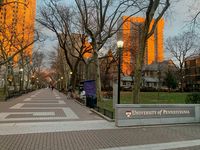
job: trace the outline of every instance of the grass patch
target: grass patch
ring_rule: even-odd
[[[159,95],[158,92],[141,92],[140,95],[140,103],[143,104],[185,104],[185,102],[186,96],[190,93],[182,93],[174,92],[176,93],[170,92],[172,93],[164,92],[159,92]],[[121,104],[132,104],[132,92],[121,92],[120,101]],[[113,101],[111,100],[104,100],[106,101],[98,102],[98,106],[103,108],[114,112],[113,105]]]

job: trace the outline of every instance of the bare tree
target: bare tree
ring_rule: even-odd
[[[66,61],[69,67],[73,73],[71,80],[72,88],[75,89],[76,83],[77,74],[77,70],[78,66],[81,61],[85,62],[84,55],[88,52],[92,50],[91,46],[87,42],[87,37],[85,33],[83,31],[79,23],[79,22],[72,21],[73,17],[76,16],[75,12],[70,9],[70,8],[66,7],[63,3],[58,3],[61,1],[57,0],[49,0],[51,1],[45,3],[45,6],[40,9],[40,16],[37,20],[38,22],[48,29],[54,32],[55,33],[58,40],[59,45],[65,56]]]
[[[43,73],[44,62],[45,56],[43,52],[39,51],[39,49],[35,50],[34,49],[32,56],[32,63],[27,63],[27,65],[25,69],[25,73],[27,73],[27,78],[28,80],[25,88],[27,89],[29,87],[29,83],[31,83],[32,87],[32,89],[35,89],[37,84],[37,81],[40,79],[42,82],[42,77],[39,75],[43,74],[42,71]],[[30,80],[32,81],[29,81]]]
[[[45,56],[43,52],[39,51],[34,51],[33,54],[32,64],[33,68],[32,71],[33,69],[33,74],[34,74],[38,75],[36,74],[42,71],[42,67],[44,63],[44,60]]]
[[[101,92],[101,88],[100,67],[99,58],[98,60],[100,50],[104,45],[108,39],[112,37],[121,27],[123,23],[123,22],[120,22],[121,17],[126,13],[129,13],[129,16],[132,16],[136,14],[142,10],[146,8],[144,7],[140,7],[140,1],[134,0],[119,0],[121,1],[105,0],[75,0],[76,5],[78,9],[78,13],[81,15],[81,19],[84,31],[85,31],[91,40],[91,44],[93,48],[93,57],[95,61],[96,69],[96,91],[97,99],[100,100],[102,99]],[[130,13],[129,10],[134,7]],[[129,18],[128,16],[127,19]],[[123,21],[125,22],[126,20]]]
[[[1,38],[0,42],[1,50],[0,57],[3,57],[0,62],[0,66],[4,65],[14,58],[17,55],[29,47],[38,40],[39,37],[38,34],[34,37],[33,32],[34,34],[34,28],[33,24],[21,24],[24,20],[24,18],[17,18],[19,15],[17,11],[15,15],[16,16],[11,16],[11,14],[7,13],[4,12],[1,8],[7,8],[7,10],[11,8],[12,8],[14,12],[14,8],[15,10],[17,8],[11,7],[15,4],[22,6],[28,7],[29,6],[29,2],[25,2],[12,0],[10,1],[0,1],[0,12],[1,10],[1,16],[3,20],[0,25],[0,34]],[[6,58],[6,54],[4,53],[9,53],[8,58]],[[8,18],[12,18],[12,22],[10,19]]]
[[[113,76],[114,72],[112,71],[116,70],[117,72],[117,64],[118,60],[119,56],[118,58],[118,53],[115,52],[111,50],[109,50],[107,54],[108,55],[103,56],[105,57],[100,58],[100,62],[101,76],[101,81],[102,81],[104,90],[110,90],[108,89],[110,86],[108,81],[113,80]]]
[[[141,102],[139,100],[140,87],[142,79],[142,69],[144,62],[144,55],[145,53],[147,40],[152,36],[159,21],[162,17],[170,5],[170,4],[169,0],[148,0],[150,1],[145,1],[144,4],[145,6],[146,4],[147,8],[145,11],[145,18],[143,26],[141,26],[141,33],[139,51],[136,59],[135,72],[135,81],[133,87],[133,103],[137,103]]]
[[[25,62],[26,64],[25,60],[29,55],[29,63],[31,59],[29,47],[31,47],[35,42],[39,40],[39,38],[38,34],[34,37],[32,37],[35,35],[29,33],[31,30],[32,32],[34,31],[29,29],[28,27],[24,29],[24,32],[17,32],[13,32],[13,30],[12,25],[7,24],[3,24],[5,25],[2,25],[0,30],[0,34],[2,38],[0,41],[0,56],[1,60],[0,65],[1,66],[5,67],[5,71],[4,80],[6,82],[5,87],[6,96],[7,94],[8,88],[7,79],[10,78],[8,81],[13,83],[14,89],[15,90],[17,90],[16,77],[14,74],[14,67],[20,67],[24,68]],[[24,38],[24,34],[27,30],[27,34],[26,38]],[[22,77],[23,75],[22,80],[24,76],[24,71],[22,74]],[[34,35],[32,36],[29,35]],[[22,83],[21,86],[23,83],[22,81]]]
[[[34,38],[31,37],[27,39],[26,40],[21,38],[21,37],[23,33],[19,33],[11,34],[12,30],[11,31],[10,27],[6,27],[8,28],[1,28],[0,33],[2,37],[2,40],[0,40],[0,58],[1,56],[0,66],[2,66],[9,62],[11,60],[15,57],[21,53],[26,52],[26,50],[36,42],[39,40],[39,35],[36,31],[36,34]],[[11,35],[13,36],[10,36]],[[16,38],[13,38],[14,37]]]
[[[190,18],[192,18],[191,21],[193,29],[198,28],[200,27],[200,11],[199,7],[200,3],[199,1],[194,0],[192,1],[191,1],[188,14],[190,15]]]
[[[51,66],[50,67],[52,71],[51,76],[52,82],[53,80],[56,84],[56,81],[59,81],[57,80],[61,78],[60,77],[64,75],[64,66],[65,68],[61,53],[58,51],[60,51],[59,48],[56,48],[56,51],[51,51],[49,54],[50,62]]]
[[[198,39],[197,35],[195,33],[191,32],[187,31],[189,32],[182,32],[184,33],[177,35],[179,36],[169,37],[166,41],[166,50],[170,52],[172,56],[177,62],[179,73],[179,80],[181,84],[181,91],[183,91],[184,75],[185,74],[184,69],[184,64],[188,56],[192,55],[193,54],[197,51],[199,50],[197,39],[198,41]]]

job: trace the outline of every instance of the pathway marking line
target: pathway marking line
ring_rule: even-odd
[[[27,98],[25,99],[23,100],[25,101],[31,101],[31,98]]]
[[[11,109],[21,109],[21,107],[26,103],[19,103],[15,105],[11,107],[9,108]]]
[[[25,123],[6,123],[0,124],[0,135],[6,135],[19,134],[38,133],[58,132],[73,131],[93,130],[110,129],[116,129],[115,125],[113,123],[103,120],[92,120],[90,121],[67,121],[49,122],[39,122],[29,123],[31,122]]]
[[[33,105],[37,104],[35,105],[41,104],[42,105],[55,104],[67,104],[62,100],[58,100],[57,102],[59,103],[19,103],[9,108],[12,109],[21,109],[29,108],[31,107],[27,107],[23,105],[29,104]],[[39,106],[38,108],[40,108]],[[22,108],[22,106],[23,106],[23,107]],[[57,106],[56,105],[56,107],[57,107]],[[63,107],[63,106],[62,105],[62,107]]]
[[[65,116],[61,117],[57,116],[55,116],[55,112],[15,112],[0,113],[0,120],[1,122],[12,121],[19,121],[36,120],[62,120],[75,119],[79,119],[79,117],[75,114],[76,113],[72,111],[71,108],[67,107],[69,108],[63,107],[65,108],[58,108],[60,109],[64,112]],[[16,118],[5,118],[8,117],[10,115],[14,115],[17,114],[31,114],[34,116],[32,117]],[[43,107],[42,109],[43,111],[45,107]],[[55,109],[53,106],[51,109]],[[19,109],[23,109],[25,108],[21,108]],[[35,108],[38,109],[38,107]],[[48,117],[43,117],[46,116],[47,116]],[[46,113],[46,115],[44,114]]]
[[[39,110],[40,109],[58,109],[67,108],[62,106],[61,106],[58,106],[54,107],[28,107],[14,108],[11,109],[37,109]]]
[[[31,95],[30,97],[32,98],[38,96],[36,95]]]

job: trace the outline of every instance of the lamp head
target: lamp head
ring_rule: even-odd
[[[117,42],[117,47],[119,48],[123,48],[123,46],[124,42],[120,40],[120,41]]]

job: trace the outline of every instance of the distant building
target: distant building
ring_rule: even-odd
[[[36,0],[4,0],[0,2],[3,3],[8,3],[2,6],[1,5],[0,14],[0,25],[1,29],[0,34],[0,42],[1,46],[0,55],[4,57],[3,59],[6,60],[11,56],[17,52],[19,50],[25,47],[34,41],[34,27],[35,23],[36,7]],[[5,66],[6,65],[0,67],[0,87],[4,86],[5,83],[9,82],[11,83],[14,78],[16,83],[21,84],[20,77],[24,86],[26,81],[28,81],[28,77],[25,72],[23,75],[19,75],[20,73],[19,69],[21,68],[25,69],[24,65],[31,61],[32,57],[32,53],[33,45],[31,45],[25,49],[15,56],[14,59],[10,59],[9,63],[6,64],[8,65],[7,70]],[[1,50],[2,50],[5,52],[3,56]],[[13,73],[11,73],[11,70],[13,70]],[[6,75],[6,70],[8,71]],[[9,86],[12,88],[12,85]]]
[[[12,1],[3,0],[2,4],[3,2],[7,3],[8,2],[9,3],[1,7],[0,12],[0,25],[3,30],[0,35],[1,43],[2,44],[3,44],[5,49],[8,53],[10,55],[14,54],[16,51],[16,47],[14,47],[14,45],[18,47],[20,50],[20,47],[27,44],[27,43],[31,43],[34,39],[34,27],[35,23],[36,7],[36,0],[21,0],[13,1],[13,3],[10,2]],[[23,53],[26,53],[27,58],[32,56],[32,51],[33,45],[27,48]],[[14,61],[17,62],[21,59],[19,54],[15,58],[14,56]],[[2,38],[5,39],[5,35],[8,41],[2,40]],[[10,46],[7,45],[9,44]]]
[[[185,84],[186,90],[195,91],[200,91],[200,53],[199,55],[193,56],[188,58],[185,62]]]
[[[167,70],[168,71],[174,72],[175,75],[177,71],[177,69],[175,65],[172,60],[164,60],[164,61],[156,63],[155,62],[149,65],[145,65],[143,69],[143,81],[142,86],[145,87],[159,88],[163,88],[165,87],[164,85],[164,81],[166,74]]]
[[[148,65],[144,65],[142,71],[142,79],[141,88],[148,88],[159,89],[157,88],[163,89],[167,89],[167,88],[164,84],[164,80],[166,76],[166,73],[169,71],[174,73],[176,78],[177,68],[175,64],[174,64],[172,60],[165,60],[161,62],[153,62],[153,63]],[[121,75],[121,88],[124,90],[132,90],[132,87],[134,83],[134,74],[130,76],[129,76],[122,74]],[[113,80],[111,79],[117,80],[117,71],[118,73],[117,66],[117,61],[115,64],[114,62],[108,75],[110,75],[109,76],[106,81],[111,87],[113,83]]]
[[[122,90],[132,90],[132,87],[134,83],[134,77],[132,76],[122,76],[121,79],[121,86]]]
[[[136,61],[137,54],[139,50],[141,33],[141,28],[144,24],[144,18],[138,17],[130,17],[128,20],[126,15],[122,17],[121,22],[127,19],[125,23],[124,23],[119,31],[117,36],[118,40],[122,40],[124,43],[122,55],[122,70],[124,75],[129,75],[133,73],[134,71],[135,59]],[[163,61],[164,56],[163,47],[163,37],[164,21],[162,18],[158,23],[154,33],[148,40],[146,47],[145,57],[144,62],[145,65],[148,65],[154,62],[159,62]]]

